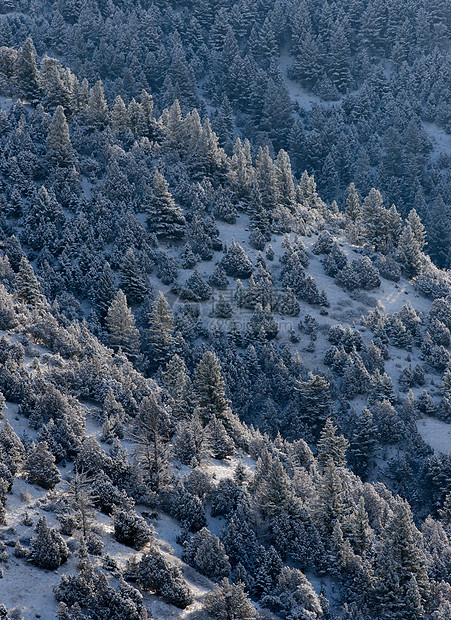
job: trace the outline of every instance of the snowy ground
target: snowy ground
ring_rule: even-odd
[[[340,101],[327,102],[303,88],[299,83],[289,78],[287,74],[288,70],[292,63],[292,57],[285,53],[280,55],[279,66],[285,79],[286,85],[292,100],[298,104],[300,108],[310,112],[314,105],[321,105],[325,107],[331,107],[334,105],[339,105]]]
[[[432,143],[433,149],[433,157],[436,158],[442,154],[444,154],[451,158],[451,135],[446,133],[443,129],[432,123],[424,122],[423,125],[426,132]]]
[[[418,431],[425,442],[431,446],[436,452],[447,454],[451,453],[451,424],[429,417],[426,417],[417,421],[417,425]]]

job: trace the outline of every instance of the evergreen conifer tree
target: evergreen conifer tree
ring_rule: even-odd
[[[23,96],[32,101],[38,99],[40,90],[40,79],[36,59],[36,53],[32,38],[27,38],[24,44],[19,51],[17,62],[17,69],[19,86]]]
[[[38,308],[42,306],[44,300],[40,290],[40,286],[32,267],[28,260],[23,256],[20,261],[18,273],[16,275],[16,289],[18,298],[23,301],[29,306]]]
[[[399,618],[420,618],[423,613],[423,606],[427,599],[430,586],[427,572],[426,561],[421,544],[420,534],[414,525],[410,509],[405,501],[399,499],[392,516],[382,534],[382,541],[376,560],[375,574],[376,578],[375,593],[378,608],[384,617]]]
[[[317,456],[317,460],[321,471],[323,472],[330,458],[337,467],[344,467],[346,463],[346,451],[349,445],[349,444],[343,435],[337,435],[337,427],[333,424],[331,419],[328,418],[324,427],[321,432],[317,447],[318,452]]]
[[[213,417],[208,424],[205,429],[210,452],[213,458],[223,459],[229,456],[233,456],[235,452],[235,446],[233,441],[227,433],[222,422],[217,417]]]
[[[169,460],[169,454],[167,441],[169,432],[169,416],[166,409],[159,400],[158,394],[152,392],[151,396],[144,398],[140,404],[139,410],[135,420],[133,437],[137,446],[138,461],[145,472],[144,478],[152,492],[159,493],[166,486],[169,480],[168,470]]]
[[[97,307],[103,316],[105,316],[112,302],[116,295],[116,287],[114,274],[108,261],[106,261],[96,284],[95,297]]]
[[[175,354],[169,360],[163,373],[164,385],[171,398],[171,408],[174,415],[178,418],[186,418],[191,410],[191,382],[187,373],[187,369],[184,361],[179,355]]]
[[[120,280],[120,285],[130,303],[139,303],[143,301],[145,296],[149,291],[149,285],[139,266],[134,253],[133,248],[129,248],[126,253],[121,263],[119,276]]]
[[[63,539],[57,531],[48,527],[47,522],[45,517],[41,517],[36,527],[36,537],[32,539],[30,553],[30,561],[39,567],[49,570],[55,570],[62,564],[67,561],[69,555],[69,551],[67,546]]]
[[[420,248],[420,244],[415,235],[410,224],[408,222],[400,236],[398,247],[399,258],[407,275],[412,276],[418,275],[421,270],[422,262],[422,253]]]
[[[157,297],[152,305],[149,320],[148,339],[150,360],[153,367],[157,368],[168,361],[173,352],[174,341],[173,332],[173,315],[165,296],[160,290]]]
[[[317,488],[318,498],[315,507],[315,514],[318,524],[319,530],[324,532],[328,535],[331,536],[337,523],[339,524],[343,521],[343,517],[345,512],[345,506],[343,496],[343,484],[339,472],[331,457],[326,464],[323,472],[319,477],[317,484]]]
[[[230,411],[229,402],[225,395],[225,383],[223,378],[220,364],[218,359],[213,352],[207,351],[203,356],[196,368],[194,376],[194,383],[196,408],[205,424],[209,422],[214,416],[221,420],[226,420]]]
[[[350,439],[349,456],[349,462],[355,472],[365,480],[372,462],[377,441],[377,429],[373,421],[373,417],[371,411],[365,406],[356,422]]]
[[[27,478],[30,483],[38,485],[45,489],[50,489],[60,482],[61,476],[59,471],[55,464],[55,458],[49,450],[46,442],[39,442],[33,451],[29,455],[25,464],[25,469],[27,473]]]
[[[325,378],[320,375],[310,373],[306,381],[298,380],[295,387],[299,395],[299,415],[309,426],[316,437],[319,437],[320,432],[330,414],[331,408],[330,384]]]
[[[158,237],[177,238],[183,237],[185,233],[186,222],[181,210],[175,203],[173,197],[169,191],[169,187],[163,175],[155,168],[153,176],[151,193],[147,197],[145,208],[148,214],[147,223],[150,232],[155,233]]]
[[[130,359],[135,359],[139,353],[140,345],[139,333],[135,325],[134,315],[127,305],[127,300],[125,295],[120,288],[108,310],[105,320],[109,335],[109,342],[115,350],[121,348]]]
[[[58,106],[55,111],[49,130],[47,137],[47,147],[48,145],[47,157],[52,164],[63,167],[73,166],[75,162],[75,157],[69,134],[69,130],[64,112],[62,106]]]
[[[205,527],[198,531],[185,546],[184,555],[184,560],[195,568],[202,574],[215,580],[223,577],[227,577],[231,570],[231,567],[223,545],[217,537],[209,532]]]
[[[240,583],[236,584],[230,584],[226,578],[221,581],[221,585],[216,585],[214,591],[206,595],[205,600],[205,611],[217,620],[254,620],[256,617],[256,611],[245,592],[244,584]]]

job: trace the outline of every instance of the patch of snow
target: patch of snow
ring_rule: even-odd
[[[417,428],[419,433],[425,442],[431,446],[435,451],[444,454],[449,454],[451,451],[451,424],[430,417],[426,417],[417,421]]]
[[[451,135],[445,132],[445,130],[439,127],[433,123],[425,122],[424,121],[423,125],[426,132],[428,136],[431,141],[433,148],[433,158],[437,159],[436,158],[442,154],[444,154],[451,158]]]
[[[333,101],[326,101],[321,98],[320,97],[309,92],[298,83],[288,77],[288,71],[292,63],[292,58],[287,54],[285,53],[280,56],[279,66],[285,78],[286,85],[290,95],[291,99],[295,101],[302,109],[309,111],[313,108],[314,105],[320,105],[324,107],[331,107],[335,105],[339,105],[341,100]]]

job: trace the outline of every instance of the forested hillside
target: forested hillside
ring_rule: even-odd
[[[0,440],[0,617],[70,620],[144,620],[148,618],[299,620],[448,619],[451,615],[451,341],[449,140],[450,136],[449,8],[446,2],[309,1],[105,3],[62,1],[54,3],[3,2],[0,30]]]
[[[451,10],[446,0],[341,0],[334,2],[319,0],[223,0],[214,3],[203,0],[176,2],[68,0],[34,2],[9,0],[2,3],[4,15],[0,23],[0,45],[19,47],[31,35],[40,58],[54,55],[82,81],[85,77],[92,84],[101,79],[109,105],[119,96],[127,105],[145,89],[153,95],[160,112],[177,98],[185,114],[196,106],[202,118],[208,114],[222,146],[231,155],[235,133],[250,140],[254,147],[269,145],[273,157],[282,148],[289,153],[295,174],[299,177],[305,169],[314,174],[322,197],[343,206],[346,187],[353,181],[362,196],[377,186],[388,205],[395,204],[404,217],[415,207],[429,232],[428,251],[440,267],[450,267],[449,201],[449,159],[451,152],[450,79],[450,36]],[[47,100],[54,107],[68,97],[66,79],[61,75],[62,67],[46,61],[43,73],[62,83],[59,98],[52,88]]]

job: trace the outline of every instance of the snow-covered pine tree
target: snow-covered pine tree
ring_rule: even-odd
[[[135,255],[133,248],[129,248],[126,252],[121,263],[119,273],[120,285],[131,304],[140,303],[150,291],[150,286],[146,276],[142,272]]]
[[[257,617],[255,609],[245,591],[245,586],[241,583],[231,585],[225,577],[220,585],[216,585],[214,591],[206,595],[204,607],[208,614],[216,620],[220,620],[224,618],[236,620],[253,620]]]
[[[38,485],[45,489],[50,489],[60,482],[61,476],[59,471],[55,464],[55,458],[48,449],[46,442],[39,442],[33,451],[29,455],[25,464],[25,469],[27,473],[27,478],[30,483]]]
[[[30,561],[37,566],[49,570],[55,570],[62,564],[66,562],[69,556],[69,550],[61,535],[54,529],[47,526],[45,515],[39,519],[36,528],[36,537],[32,539],[29,557]]]
[[[47,137],[47,148],[48,146],[47,157],[52,164],[62,167],[75,166],[76,160],[73,148],[70,140],[69,129],[64,112],[63,106],[58,106],[55,111],[49,130]]]
[[[421,245],[412,229],[410,223],[407,223],[400,236],[398,247],[399,259],[404,268],[406,274],[410,277],[418,275],[421,270],[423,260],[422,258]]]
[[[42,306],[44,300],[40,290],[40,286],[32,267],[28,260],[23,256],[20,261],[18,273],[16,275],[16,289],[18,298],[23,301],[29,306],[38,308]]]
[[[145,209],[148,214],[147,223],[149,231],[156,234],[158,237],[173,238],[181,238],[185,235],[186,222],[181,210],[176,204],[169,190],[169,186],[161,172],[155,169],[153,175],[151,190],[145,201]]]
[[[119,289],[108,310],[105,321],[108,331],[109,342],[115,350],[121,348],[126,355],[131,359],[136,359],[140,350],[140,344],[139,333],[135,325],[134,315],[127,305],[127,300],[123,291]]]

